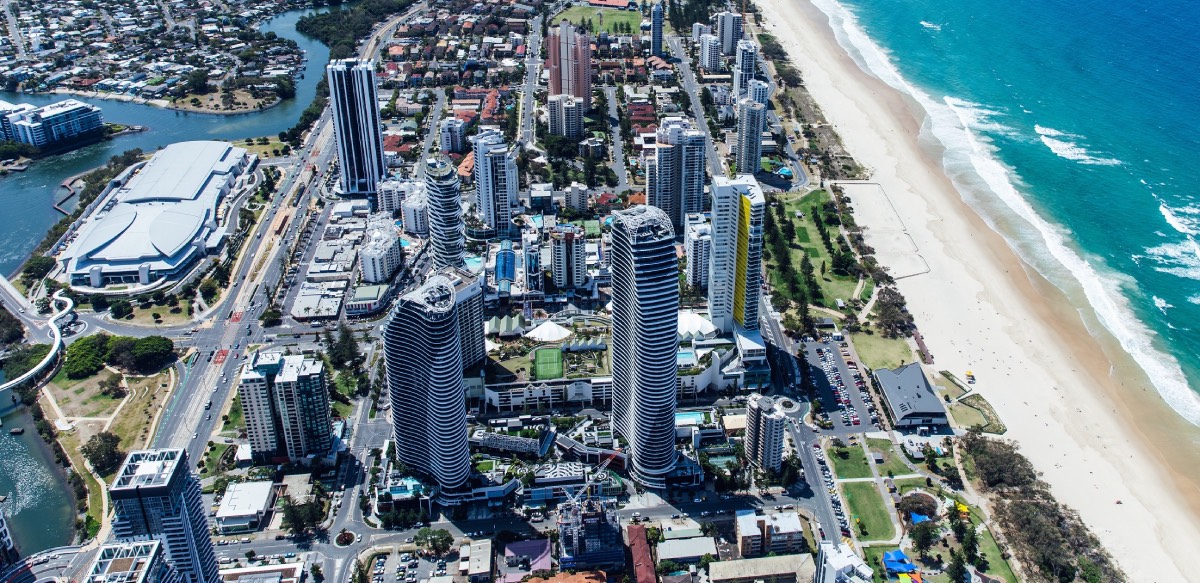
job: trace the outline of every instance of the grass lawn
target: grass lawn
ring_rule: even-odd
[[[169,381],[169,373],[165,372],[146,377],[128,377],[130,399],[110,426],[110,431],[121,437],[122,448],[129,449],[144,447],[149,434],[149,429],[157,413],[165,404],[166,398],[170,393]]]
[[[122,399],[106,396],[100,392],[100,382],[108,378],[111,373],[107,370],[102,370],[95,375],[81,379],[68,379],[65,373],[61,371],[55,375],[49,388],[63,413],[69,417],[77,417],[108,418],[114,411]]]
[[[207,450],[204,457],[204,467],[201,473],[202,476],[207,476],[216,473],[219,467],[219,461],[225,454],[228,449],[235,446],[231,444],[215,444]]]
[[[923,490],[929,492],[936,492],[937,486],[930,487],[926,485],[926,478],[904,478],[893,480],[898,492],[902,497],[909,492],[916,490]]]
[[[579,24],[591,20],[595,31],[604,30],[614,34],[621,32],[617,30],[617,25],[622,22],[629,25],[628,31],[637,34],[642,20],[641,11],[632,11],[609,8],[598,8],[587,6],[573,6],[554,17],[549,21],[556,24],[565,19],[575,24]],[[670,24],[664,18],[664,33],[671,31]]]
[[[873,370],[886,368],[891,369],[916,361],[906,339],[901,338],[886,338],[879,334],[870,334],[860,333],[851,335],[851,340],[858,355],[864,363]]]
[[[966,396],[959,402],[971,407],[976,410],[986,419],[987,423],[982,429],[985,432],[1000,435],[1006,432],[1006,427],[990,404],[982,395],[976,393]]]
[[[987,568],[980,570],[989,575],[1002,578],[1007,582],[1016,583],[1018,579],[1007,562],[1002,558],[1002,554],[994,537],[989,529],[985,528],[977,533],[979,555],[987,560]]]
[[[912,470],[906,466],[900,456],[892,448],[892,442],[885,439],[868,439],[868,447],[874,452],[882,452],[884,459],[884,463],[876,467],[881,475],[887,475],[889,471],[894,475],[902,475],[912,473]]]
[[[256,154],[261,158],[270,158],[274,156],[272,150],[281,150],[283,143],[276,137],[269,137],[266,144],[260,144],[258,139],[254,144],[249,144],[244,140],[239,140],[234,143],[235,146],[244,148],[251,152]]]
[[[790,260],[798,271],[804,253],[808,255],[813,265],[823,296],[820,300],[812,299],[812,303],[828,307],[836,305],[835,299],[851,300],[854,296],[854,290],[857,285],[858,277],[838,275],[831,272],[832,261],[828,252],[825,248],[811,214],[812,206],[830,200],[828,193],[823,190],[818,190],[801,197],[794,195],[784,195],[776,200],[784,202],[785,216],[795,224],[795,236],[790,243]],[[773,256],[768,261],[768,270],[771,274],[773,288],[783,289],[775,267],[780,259]],[[836,238],[836,226],[828,226],[832,237]],[[796,212],[804,213],[804,218],[796,218]],[[769,212],[775,212],[773,205]],[[822,274],[822,266],[826,268]]]
[[[987,425],[987,420],[980,411],[962,403],[953,403],[949,405],[949,410],[958,426],[964,428],[969,428],[977,425],[982,427]]]
[[[563,355],[561,349],[550,347],[537,349],[534,353],[535,380],[548,380],[561,378],[563,374]]]
[[[863,450],[859,445],[848,445],[844,450],[849,454],[845,460],[837,454],[836,448],[829,448],[826,455],[833,465],[835,475],[839,478],[863,478],[872,476],[869,463]]]
[[[348,403],[343,403],[339,401],[332,401],[333,414],[337,417],[344,419],[348,419],[353,411],[353,405]]]
[[[173,307],[165,305],[152,305],[148,308],[141,308],[136,305],[133,306],[132,317],[126,317],[126,321],[133,321],[148,325],[156,323],[153,314],[157,313],[161,318],[156,322],[164,325],[182,324],[189,321],[188,308],[191,300],[180,300],[177,306]]]
[[[87,507],[87,515],[90,528],[95,528],[98,532],[98,525],[102,524],[103,498],[106,491],[87,469],[80,451],[81,444],[78,432],[60,433],[58,439],[71,462],[72,467],[76,469],[85,482],[88,492]],[[133,448],[129,447],[122,443],[121,448],[126,451]],[[91,526],[93,522],[96,526]]]
[[[244,415],[240,400],[240,395],[235,395],[228,412],[225,416],[222,426],[222,432],[230,430],[238,433],[244,425]]]
[[[853,527],[858,529],[859,540],[886,540],[891,538],[895,533],[883,499],[874,482],[850,482],[841,484],[850,515],[857,519]]]
[[[495,466],[495,462],[492,460],[481,460],[475,466],[477,471],[482,472],[487,472],[493,470]]]
[[[884,554],[900,549],[896,546],[872,546],[863,548],[863,556],[865,561],[873,570],[873,581],[880,583],[885,583],[887,580],[885,571],[882,565],[882,558]]]

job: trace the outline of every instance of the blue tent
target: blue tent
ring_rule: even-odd
[[[915,513],[910,513],[910,519],[913,525],[919,524],[923,522],[930,521],[930,517],[923,515]]]
[[[884,566],[889,573],[909,573],[917,571],[917,568],[902,551],[896,550],[884,554],[883,559]]]

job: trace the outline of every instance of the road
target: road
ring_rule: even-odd
[[[712,176],[726,176],[723,160],[718,156],[706,119],[700,99],[699,86],[693,73],[688,55],[682,48],[680,38],[672,35],[667,40],[670,49],[676,56],[684,89],[689,95],[693,119],[696,125],[705,137],[706,147],[706,155]]]
[[[519,140],[524,143],[526,148],[536,149],[534,126],[536,115],[536,102],[535,97],[542,64],[540,53],[542,15],[538,15],[530,25],[531,32],[528,37],[525,65],[526,71],[521,98]]]
[[[629,186],[628,173],[623,148],[624,144],[621,135],[620,126],[619,107],[615,87],[607,85],[604,90],[608,107],[608,117],[612,146],[611,157],[613,162],[612,166],[618,182],[614,192],[625,192]]]

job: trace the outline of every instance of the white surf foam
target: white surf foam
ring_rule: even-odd
[[[939,102],[904,79],[883,50],[868,36],[848,9],[835,0],[813,0],[813,4],[826,15],[837,40],[860,68],[914,99],[928,115],[921,131],[932,135],[944,148],[944,166],[962,197],[997,232],[995,219],[984,203],[993,198],[1003,202],[1008,211],[1024,220],[1031,230],[1024,235],[1041,241],[1036,249],[1009,238],[1010,246],[1028,262],[1054,282],[1063,268],[1082,290],[1097,319],[1135,360],[1167,403],[1189,422],[1200,426],[1200,396],[1191,390],[1177,359],[1153,346],[1155,333],[1137,318],[1121,290],[1123,275],[1113,272],[1101,275],[1096,266],[1082,257],[1068,245],[1067,231],[1043,219],[1016,188],[1017,177],[995,157],[995,148],[985,143],[970,125],[970,114],[948,102]],[[970,182],[982,181],[988,192],[974,191]],[[1056,138],[1053,128],[1043,128],[1042,137]]]
[[[923,20],[919,22],[921,26],[927,29],[937,31],[942,31],[942,25],[933,23]]]
[[[1167,310],[1167,309],[1175,307],[1169,303],[1165,300],[1157,296],[1152,296],[1152,300],[1156,308],[1165,315]]]
[[[1035,125],[1035,131],[1039,136],[1042,143],[1058,156],[1065,159],[1089,165],[1104,165],[1113,166],[1123,164],[1120,160],[1096,155],[1077,142],[1082,139],[1082,137],[1039,125]]]

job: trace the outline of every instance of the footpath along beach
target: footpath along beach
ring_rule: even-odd
[[[1067,295],[1020,261],[1004,239],[967,206],[943,170],[939,148],[920,136],[925,113],[913,99],[863,71],[838,43],[826,15],[807,0],[759,0],[764,26],[782,42],[803,75],[807,88],[841,136],[850,155],[871,171],[872,186],[847,185],[858,219],[881,262],[892,270],[940,370],[973,371],[979,379],[977,389],[992,403],[1009,430],[1004,438],[1016,440],[1060,501],[1077,511],[1133,580],[1159,582],[1200,581],[1200,440],[1200,430],[1181,418],[1164,403],[1140,368],[1094,320],[1086,323]]]

